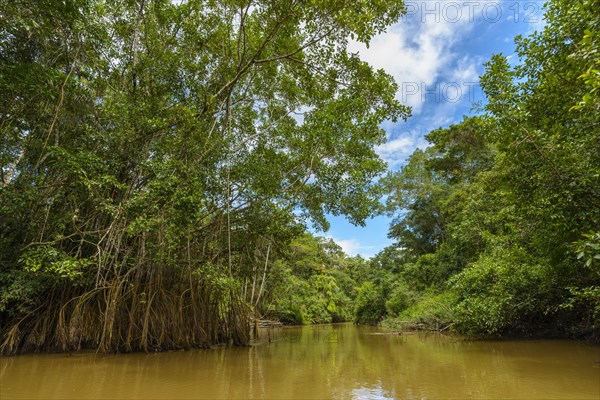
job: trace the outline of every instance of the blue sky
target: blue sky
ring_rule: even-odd
[[[399,86],[397,97],[402,103],[412,107],[412,117],[406,122],[382,124],[387,134],[387,143],[377,148],[377,153],[388,163],[390,171],[399,169],[414,150],[426,146],[424,135],[435,128],[448,126],[461,120],[466,115],[474,115],[473,103],[485,100],[477,81],[484,70],[483,63],[489,59],[493,53],[502,53],[510,57],[515,49],[513,38],[520,34],[525,35],[543,27],[543,1],[489,0],[406,0],[408,13],[396,24],[372,40],[369,47],[356,43],[350,43],[350,50],[359,53],[361,58],[377,69],[382,68],[394,77]],[[376,217],[367,221],[366,227],[355,227],[343,217],[329,216],[331,227],[328,232],[318,234],[332,238],[350,255],[359,254],[366,258],[373,256],[392,242],[387,236],[390,219],[384,216]]]

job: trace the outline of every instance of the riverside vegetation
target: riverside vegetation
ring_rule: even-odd
[[[530,36],[516,38],[519,63],[512,68],[505,56],[493,55],[480,82],[488,100],[482,114],[445,129],[434,130],[425,137],[431,146],[414,152],[402,170],[388,175],[384,182],[389,191],[387,206],[394,219],[389,233],[398,243],[380,254],[375,261],[388,272],[379,287],[387,301],[386,323],[395,327],[419,323],[429,326],[451,326],[461,332],[480,335],[543,335],[599,338],[600,308],[600,78],[600,1],[553,1],[546,5],[546,27]]]
[[[402,16],[403,3],[380,0],[342,1],[190,1],[178,4],[165,0],[113,1],[90,0],[17,2],[0,0],[0,337],[2,353],[93,348],[107,352],[205,347],[220,343],[248,344],[252,316],[298,324],[342,321],[403,327],[433,327],[478,335],[539,334],[598,338],[600,317],[600,6],[596,0],[549,2],[543,31],[516,39],[521,62],[513,68],[502,55],[494,55],[480,81],[488,100],[480,115],[427,135],[430,146],[413,154],[402,169],[377,180],[386,170],[373,148],[386,140],[380,122],[408,118],[410,110],[395,99],[397,85],[389,75],[375,70],[346,49],[349,38],[365,43]],[[334,242],[305,232],[308,224],[327,229],[326,214],[344,215],[357,225],[380,211],[395,217],[388,233],[397,242],[370,260],[346,256]],[[385,211],[379,199],[388,193]]]

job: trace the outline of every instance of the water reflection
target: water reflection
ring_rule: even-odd
[[[353,389],[351,393],[351,398],[354,399],[383,400],[387,400],[394,399],[394,396],[386,392],[380,387],[368,388],[365,387],[361,388]]]
[[[71,355],[30,355],[0,359],[0,398],[130,398],[318,398],[355,399],[491,398],[600,399],[600,365],[594,362],[600,359],[600,348],[569,341],[523,341],[477,342],[449,336],[421,334],[390,334],[373,327],[355,327],[349,324],[293,328],[281,328],[263,332],[260,342],[245,348],[224,348],[155,354],[99,355],[92,353],[79,353]]]

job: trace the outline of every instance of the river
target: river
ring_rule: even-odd
[[[263,329],[260,342],[246,348],[224,347],[214,349],[177,352],[104,355],[91,352],[68,354],[36,354],[0,358],[0,398],[4,400],[21,398],[36,399],[177,398],[216,398],[237,399],[246,398],[425,399],[469,398],[476,399],[600,399],[600,347],[572,341],[542,340],[475,341],[449,335],[422,333],[391,334],[380,328],[370,327],[356,327],[351,324],[337,324],[299,327],[274,328],[270,332]]]

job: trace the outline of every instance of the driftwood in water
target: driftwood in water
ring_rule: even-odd
[[[261,328],[266,328],[279,327],[283,326],[283,323],[279,322],[280,321],[262,320],[258,320],[258,327]]]
[[[436,321],[434,325],[434,323],[419,323],[411,321],[400,321],[400,331],[398,331],[399,334],[403,332],[417,331],[421,331],[442,332],[449,330],[455,323],[451,323],[442,327],[439,322],[440,321]]]

